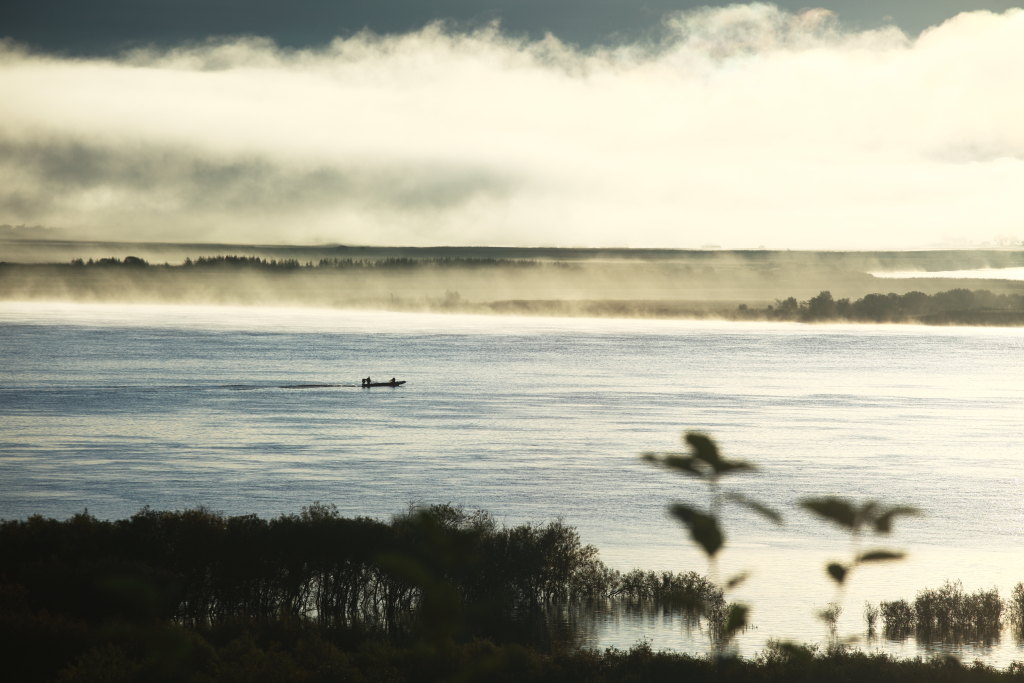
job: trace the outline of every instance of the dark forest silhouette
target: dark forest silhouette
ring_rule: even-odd
[[[739,310],[743,317],[791,321],[815,322],[840,321],[890,323],[911,322],[942,324],[1024,324],[1024,295],[994,293],[987,290],[971,290],[958,288],[930,295],[917,291],[900,294],[870,294],[855,300],[844,298],[836,300],[828,290],[801,303],[792,297],[777,301],[775,305],[759,311],[752,310],[742,305]]]
[[[173,512],[144,509],[127,520],[101,521],[84,512],[62,521],[40,517],[0,522],[0,654],[8,680],[223,681],[264,680],[580,680],[809,681],[838,676],[847,680],[968,681],[1016,680],[1023,671],[1017,664],[1002,671],[980,665],[966,667],[955,660],[909,661],[855,651],[834,642],[826,648],[774,642],[752,659],[657,653],[642,641],[628,651],[579,649],[574,638],[587,629],[569,606],[616,602],[691,615],[693,626],[727,643],[736,613],[714,582],[694,572],[610,571],[572,528],[559,521],[501,528],[488,513],[444,505],[415,508],[389,521],[341,517],[333,506],[316,503],[299,513],[266,520],[252,515],[226,516],[202,508]],[[943,638],[951,643],[978,637],[996,639],[1005,613],[1019,634],[1024,621],[1024,587],[1019,584],[1007,605],[991,590],[967,595],[956,582],[906,601],[883,603],[877,608],[887,637]],[[708,539],[699,533],[694,538],[706,548]]]

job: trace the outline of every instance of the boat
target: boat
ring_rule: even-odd
[[[380,382],[372,382],[368,384],[364,384],[360,386],[367,387],[395,387],[400,386],[405,384],[407,382],[404,380],[392,380],[394,381]]]

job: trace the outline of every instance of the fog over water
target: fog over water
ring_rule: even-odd
[[[865,636],[864,607],[960,579],[966,592],[995,588],[1004,599],[1024,576],[1024,328],[1024,298],[1024,9],[1003,0],[887,3],[865,0],[694,5],[690,0],[532,2],[527,0],[238,3],[239,13],[194,0],[166,3],[109,0],[51,3],[12,0],[0,11],[0,520],[89,513],[103,519],[202,506],[230,515],[276,517],[320,500],[347,516],[391,517],[417,504],[448,503],[491,512],[500,525],[564,520],[611,568],[709,572],[716,581],[751,572],[727,597],[751,605],[750,627],[736,638],[740,655],[751,657],[773,639],[822,644],[830,637],[816,613],[832,601],[842,605],[837,634],[857,637],[857,647],[911,657],[947,654],[1000,666],[1024,659],[1024,633],[953,645]],[[725,548],[713,567],[666,511],[671,501],[706,506],[708,493],[695,482],[642,461],[640,453],[682,451],[681,435],[693,429],[714,437],[727,457],[751,461],[758,471],[727,478],[725,487],[780,509],[785,523],[776,527],[744,507],[725,507]],[[575,624],[584,646],[709,652],[709,636],[670,613],[601,612]],[[915,506],[924,514],[896,520],[894,533],[853,547],[843,532],[800,510],[800,499],[823,494]],[[990,323],[1000,328],[724,321],[820,305],[848,311],[870,294],[878,320]],[[906,560],[857,565],[840,592],[823,567],[878,547],[907,552]],[[369,376],[404,386],[363,388],[356,380]],[[925,310],[938,297],[950,310]]]
[[[943,271],[884,271],[872,273],[874,277],[889,279],[934,278],[947,278],[971,280],[981,279],[994,280],[1009,280],[1020,281],[1024,280],[1024,268],[984,268],[969,270]]]
[[[751,460],[762,469],[732,481],[732,487],[782,509],[787,523],[778,529],[740,510],[726,510],[722,576],[750,568],[753,577],[731,597],[752,603],[755,628],[740,637],[741,652],[752,653],[770,636],[814,642],[825,635],[813,612],[837,597],[822,565],[851,553],[843,534],[795,509],[801,496],[833,494],[920,506],[925,516],[898,520],[894,535],[878,544],[908,551],[908,561],[857,568],[843,597],[842,632],[862,633],[864,600],[913,599],[917,590],[960,578],[968,591],[997,586],[1003,598],[1024,575],[1024,506],[1018,494],[1024,477],[1019,446],[1024,423],[1023,333],[1018,329],[944,328],[450,316],[296,309],[2,303],[0,329],[5,364],[0,372],[0,518],[39,513],[64,518],[85,508],[101,518],[124,518],[145,505],[168,510],[203,505],[232,514],[278,515],[318,500],[337,504],[344,515],[391,516],[413,502],[449,502],[488,509],[506,524],[563,518],[614,567],[705,571],[705,562],[664,510],[670,500],[705,502],[704,493],[691,482],[640,462],[639,452],[679,450],[683,430],[703,430],[717,438],[727,456]],[[679,624],[610,619],[595,631],[596,645],[628,646],[645,636],[657,647],[702,651],[707,637],[685,633]],[[1022,655],[1009,632],[994,647],[957,649],[962,656],[1004,664]],[[368,375],[409,381],[399,389],[362,390],[354,380]],[[912,656],[916,645],[879,640],[862,644]]]

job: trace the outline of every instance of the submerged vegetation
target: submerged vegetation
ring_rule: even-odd
[[[301,618],[326,627],[399,634],[414,630],[417,613],[429,608],[434,592],[445,591],[466,611],[466,619],[505,617],[552,602],[605,597],[615,592],[628,594],[635,589],[598,561],[596,548],[582,544],[575,530],[559,522],[503,528],[484,512],[469,513],[444,504],[411,511],[388,522],[365,518],[343,519],[332,506],[314,504],[298,514],[267,520],[251,515],[229,517],[202,509],[166,513],[145,509],[127,520],[104,522],[82,513],[64,522],[34,517],[0,526],[0,574],[25,589],[35,605],[88,618],[117,614],[130,618],[132,609],[188,626],[205,627],[238,619]],[[121,614],[122,600],[134,592],[146,601]],[[661,592],[673,590],[677,582],[669,576]]]
[[[560,522],[500,527],[488,513],[444,505],[415,508],[388,521],[341,517],[333,506],[315,503],[299,513],[266,520],[253,515],[227,516],[201,508],[175,512],[144,509],[127,520],[101,521],[84,512],[64,521],[38,517],[0,523],[0,654],[10,680],[211,681],[389,680],[544,681],[795,681],[838,680],[981,681],[1017,680],[1024,671],[1016,665],[1002,671],[978,663],[968,667],[955,660],[901,660],[880,654],[866,654],[834,643],[826,649],[772,641],[754,658],[712,657],[656,652],[644,641],[627,650],[589,651],[574,640],[582,626],[564,618],[573,605],[619,601],[635,609],[643,605],[679,611],[720,643],[728,640],[712,615],[728,619],[723,589],[697,572],[610,571],[573,529]],[[972,639],[997,637],[1004,606],[993,590],[967,595],[959,584],[948,584],[937,591],[922,591],[913,604],[882,602],[877,609],[888,637]],[[1024,585],[1016,586],[1010,618],[1019,621]]]
[[[563,521],[502,526],[488,513],[444,504],[414,507],[388,521],[342,517],[335,506],[315,503],[294,514],[265,519],[252,515],[229,516],[202,508],[171,512],[145,508],[127,520],[101,521],[83,511],[64,522],[39,516],[0,522],[0,650],[6,673],[19,681],[248,681],[252,680],[541,681],[816,681],[827,677],[841,680],[970,681],[1020,680],[1024,667],[1015,663],[1003,672],[978,663],[967,668],[955,660],[904,660],[852,650],[835,634],[843,604],[834,600],[820,614],[832,632],[826,649],[776,641],[745,661],[730,653],[730,640],[751,625],[748,606],[727,601],[726,594],[746,579],[744,573],[719,582],[715,558],[727,543],[722,520],[725,504],[738,505],[780,524],[781,513],[735,490],[722,488],[722,476],[757,471],[750,462],[724,458],[710,436],[686,433],[690,453],[645,454],[645,460],[700,481],[706,488],[706,505],[676,502],[668,508],[709,560],[709,573],[610,569]],[[949,643],[991,643],[999,640],[1005,617],[1024,640],[1024,583],[1016,585],[1007,604],[994,589],[968,594],[959,582],[920,592],[912,604],[904,600],[865,605],[868,638],[880,620],[886,638]],[[705,632],[713,657],[656,652],[644,641],[622,650],[592,651],[584,646],[595,611],[614,609],[641,615],[681,615],[686,628]],[[851,558],[825,566],[839,588],[861,564],[902,558],[900,551],[860,548],[861,533],[887,534],[898,517],[918,513],[914,508],[820,496],[801,500],[799,507],[851,533]]]
[[[601,564],[594,547],[582,544],[575,530],[559,522],[500,527],[488,513],[444,505],[415,508],[388,521],[341,517],[333,506],[316,503],[299,513],[266,520],[253,515],[227,516],[201,508],[175,512],[144,509],[127,520],[101,521],[84,512],[64,521],[37,517],[0,523],[0,645],[6,676],[19,681],[304,681],[308,680],[483,681],[816,681],[820,680],[975,681],[1018,680],[1024,669],[1015,664],[1005,670],[950,659],[906,660],[860,652],[835,643],[825,649],[775,641],[751,659],[656,652],[644,641],[626,651],[582,649],[575,640],[582,624],[564,620],[573,605],[621,601],[634,609],[646,604],[691,615],[693,626],[720,636],[709,615],[726,613],[723,590],[696,572],[613,571]],[[936,591],[922,591],[913,604],[884,602],[877,608],[889,637],[985,638],[1000,621],[1005,608],[993,590],[967,595],[959,584],[949,584]],[[1017,585],[1009,612],[1019,622],[1024,585]],[[909,630],[898,635],[899,618]]]
[[[694,627],[700,627],[702,614],[723,604],[721,590],[699,574],[633,571],[624,575],[603,565],[594,547],[582,544],[576,531],[560,522],[499,527],[490,515],[441,504],[414,509],[387,522],[365,518],[342,518],[333,506],[314,504],[300,513],[267,520],[252,515],[226,516],[202,508],[170,513],[145,509],[125,521],[101,521],[83,512],[63,522],[39,517],[0,523],[0,619],[6,671],[19,681],[46,680],[63,669],[137,665],[135,650],[146,645],[134,640],[139,629],[188,655],[181,666],[208,663],[215,649],[262,648],[254,643],[284,636],[320,649],[366,647],[403,648],[420,643],[443,649],[480,639],[532,648],[540,654],[575,645],[558,618],[566,605],[615,600],[631,604],[653,603],[693,615]]]
[[[999,641],[1004,624],[1003,619],[1007,606],[1000,598],[996,589],[979,590],[972,594],[966,593],[961,582],[946,582],[940,589],[927,589],[920,591],[912,603],[902,600],[883,602],[879,605],[885,636],[895,639],[902,639],[914,633],[923,642],[937,641],[950,643],[977,642],[988,644]],[[1017,583],[1012,594],[1018,596],[1024,593],[1024,584]],[[1011,597],[1010,611],[1015,613],[1019,602]]]

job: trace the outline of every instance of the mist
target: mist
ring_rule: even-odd
[[[0,262],[0,301],[313,308],[337,310],[621,318],[765,320],[846,318],[879,322],[917,320],[910,315],[932,315],[938,306],[956,309],[939,323],[984,324],[1020,324],[1024,319],[1024,281],[1002,278],[1003,273],[1024,270],[1024,251],[1007,249],[885,252],[735,251],[597,249],[328,247],[216,245],[103,243],[0,240],[0,249],[12,246],[22,262]],[[965,281],[960,274],[972,269],[987,278]],[[171,263],[174,254],[189,250],[192,255]],[[60,261],[68,249],[78,250],[76,258]],[[109,255],[130,248],[134,253],[123,258]],[[931,303],[928,296],[958,290]],[[965,283],[980,291],[975,295],[965,291]],[[875,297],[863,305],[857,300]]]
[[[69,238],[131,241],[572,247],[891,249],[1021,241],[1024,207],[1016,198],[1024,180],[1024,75],[1024,11],[964,13],[911,39],[897,28],[850,30],[824,9],[791,14],[770,4],[750,4],[669,15],[662,39],[608,48],[578,48],[551,37],[534,41],[507,35],[498,25],[463,33],[437,23],[404,35],[340,37],[324,49],[287,50],[259,37],[126,53],[115,59],[73,59],[33,52],[7,41],[0,48],[0,223],[53,226]]]

